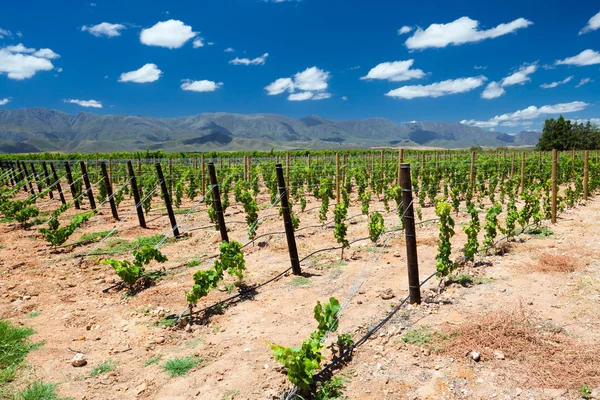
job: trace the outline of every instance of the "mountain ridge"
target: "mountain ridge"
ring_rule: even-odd
[[[151,150],[160,149],[167,151],[222,151],[246,149],[251,150],[310,148],[393,146],[420,146],[454,148],[461,148],[473,146],[531,146],[536,144],[541,133],[533,131],[524,131],[515,135],[498,132],[492,132],[454,122],[421,121],[397,124],[388,119],[376,117],[359,120],[331,120],[315,115],[299,118],[293,118],[277,114],[204,113],[188,116],[165,118],[119,114],[101,115],[89,112],[70,114],[60,111],[40,107],[11,110],[0,110],[0,152],[10,153],[40,151],[90,152]]]

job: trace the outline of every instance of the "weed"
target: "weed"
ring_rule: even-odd
[[[164,318],[155,323],[155,326],[159,327],[163,327],[163,326],[167,327],[171,327],[175,325],[176,325],[177,321],[175,318],[170,319]]]
[[[35,310],[27,314],[27,317],[30,318],[34,318],[40,315],[42,313],[39,311]]]
[[[93,369],[90,374],[91,377],[96,377],[102,374],[112,371],[115,367],[115,363],[112,359],[108,359]]]
[[[466,274],[462,274],[458,275],[449,275],[449,283],[456,283],[460,285],[465,287],[475,285],[492,283],[493,279],[492,278],[480,277],[476,276],[476,278]]]
[[[169,360],[162,366],[163,370],[168,373],[172,377],[176,377],[185,375],[192,369],[198,366],[205,359],[198,357],[185,357],[183,358],[177,358]]]
[[[104,232],[85,233],[79,238],[79,242],[84,242],[91,241],[95,240],[99,238],[103,238],[109,235],[112,231],[102,231]],[[119,231],[115,231],[116,234]]]
[[[9,321],[0,320],[0,387],[13,380],[17,371],[24,361],[27,354],[31,351],[40,347],[43,343],[32,343],[27,338],[36,332],[30,328],[24,328],[14,327]]]
[[[127,253],[146,246],[153,247],[159,243],[163,239],[164,235],[160,234],[139,237],[132,241],[124,240],[126,239],[116,238],[108,242],[107,247],[98,249],[92,252],[91,255],[101,255],[99,254],[113,255],[123,253]],[[170,238],[166,241],[168,242],[176,239]]]
[[[592,389],[589,387],[584,383],[583,382],[578,390],[579,395],[584,399],[591,399]]]
[[[201,260],[195,259],[196,260],[191,260],[186,263],[185,266],[189,268],[193,268],[198,266],[201,265]]]
[[[403,335],[401,339],[403,343],[408,343],[419,346],[427,346],[437,337],[442,339],[446,339],[448,337],[440,331],[433,330],[428,326],[423,326],[421,327],[413,328],[409,330]]]
[[[162,358],[162,356],[160,355],[158,355],[145,362],[142,366],[142,368],[148,367],[148,366],[159,363]]]
[[[238,395],[240,391],[236,390],[228,390],[222,398],[221,400],[233,400],[234,396]]]
[[[536,227],[526,232],[526,234],[534,237],[540,239],[542,239],[553,235],[554,233],[553,231],[545,227]]]
[[[310,281],[308,278],[302,277],[295,277],[290,283],[290,285],[295,287],[304,286],[308,286],[310,285]]]
[[[70,400],[70,398],[60,398],[56,393],[57,384],[46,383],[40,380],[33,383],[28,386],[22,391],[13,396],[13,400]]]
[[[315,393],[313,398],[316,400],[343,400],[342,393],[343,386],[346,380],[346,379],[338,377],[334,377],[330,380],[326,381],[317,383],[317,390]]]

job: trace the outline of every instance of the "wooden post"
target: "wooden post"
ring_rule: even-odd
[[[290,257],[290,261],[292,266],[293,275],[301,275],[301,269],[296,244],[293,225],[289,209],[288,192],[284,178],[283,169],[281,164],[276,164],[276,172],[278,183],[278,187],[281,200],[281,206],[284,222],[285,229]]]
[[[96,209],[96,205],[89,178],[87,171],[87,169],[84,161],[80,161],[80,166],[82,173],[83,178],[85,185],[87,194],[91,209],[95,211]]]
[[[56,186],[62,205],[66,204],[66,200],[63,193],[60,183],[60,181],[57,175],[54,163],[50,163],[51,170],[54,178],[55,183],[56,181]]]
[[[410,164],[402,164],[401,169],[401,186],[402,190],[403,218],[404,223],[407,254],[407,261],[409,289],[410,303],[415,304],[421,304],[420,283],[418,265],[416,234],[414,216],[414,211],[411,180],[410,169]]]
[[[475,184],[475,168],[476,156],[476,152],[472,152],[471,155],[470,177],[470,190],[472,194],[474,192]]]
[[[143,210],[142,204],[140,204],[141,201],[136,178],[131,161],[127,162],[129,177],[130,175],[130,183],[132,190],[136,208],[139,224],[143,228],[147,228],[144,215]]]
[[[111,181],[106,167],[106,163],[101,160],[100,165],[107,194],[107,197],[109,201],[113,218],[119,220],[117,208],[114,199]]]
[[[201,177],[202,195],[204,196],[206,195],[206,191],[205,166],[205,157],[203,153],[201,156]]]
[[[214,163],[210,162],[208,165],[208,170],[210,179],[210,183],[212,187],[213,201],[214,208],[217,215],[217,220],[222,241],[225,242],[229,242],[229,240],[222,208],[218,183],[215,170]]]
[[[341,200],[339,199],[341,198],[340,191],[340,166],[339,162],[340,160],[339,153],[336,153],[336,174],[335,178],[336,190],[336,194],[337,204],[340,204]]]
[[[588,190],[589,184],[589,150],[585,150],[584,155],[584,178],[583,182],[584,200],[586,201],[588,200],[589,192],[589,188]]]
[[[24,175],[26,180],[26,184],[28,183],[31,195],[35,195],[35,191],[33,186],[29,177],[30,175],[27,169],[26,164],[27,163],[23,162],[21,164],[24,171]]]
[[[42,193],[43,189],[41,181],[39,176],[35,168],[35,166],[33,162],[31,163],[31,167],[38,191],[38,193]]]
[[[74,203],[76,209],[80,209],[80,205],[78,200],[77,198],[77,194],[74,185],[74,183],[69,162],[67,161],[64,163],[66,172],[67,179],[73,199],[73,203]]]
[[[557,184],[558,162],[558,153],[555,148],[552,152],[552,185],[551,218],[551,222],[556,225],[557,219],[557,195],[558,189]]]
[[[51,182],[46,163],[45,161],[42,161],[42,168],[44,172],[46,186],[50,188],[49,191],[49,195],[50,199],[53,199],[53,190],[51,186],[52,186],[53,182]]]
[[[520,193],[522,193],[524,192],[525,180],[525,154],[524,151],[521,155],[521,171],[520,184]]]
[[[167,211],[174,236],[177,238],[181,235],[180,234],[176,220],[175,215],[172,208],[171,200],[165,180],[160,162],[156,162],[155,166],[160,184],[163,197]]]
[[[245,155],[243,155],[243,175],[244,181],[248,182],[248,171],[247,156]]]

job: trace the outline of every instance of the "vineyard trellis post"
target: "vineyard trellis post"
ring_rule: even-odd
[[[283,172],[283,168],[281,164],[276,164],[276,172],[278,183],[278,187],[280,195],[280,199],[288,247],[292,269],[294,275],[301,275],[301,270],[295,237],[293,225],[289,209],[288,192]]]
[[[511,167],[510,178],[512,179],[514,177],[515,161],[515,155],[514,151],[511,155]]]
[[[53,194],[53,190],[51,186],[50,177],[48,171],[47,166],[45,161],[42,161],[42,168],[44,173],[45,181],[46,186],[49,188],[49,195],[50,199],[53,199],[54,198]]]
[[[521,155],[521,169],[520,174],[521,172],[520,181],[520,193],[523,193],[525,189],[525,155],[524,151]]]
[[[106,167],[106,163],[103,161],[101,161],[100,164],[101,169],[108,199],[110,204],[112,215],[115,220],[119,220],[117,208],[115,203],[113,194],[111,181]]]
[[[584,193],[583,194],[584,198],[584,202],[588,200],[589,192],[589,150],[585,150],[584,153],[584,172],[583,189]]]
[[[18,173],[17,178],[17,183],[22,182],[21,184],[22,190],[23,188],[24,193],[28,193],[27,184],[25,181],[25,176],[23,171],[22,164],[17,160],[16,164],[17,166]]]
[[[15,179],[15,175],[16,173],[14,168],[14,164],[11,160],[11,162],[9,162],[8,166],[10,169],[10,182],[12,187],[14,187],[16,183]]]
[[[339,153],[336,153],[336,173],[335,177],[336,191],[336,198],[337,204],[339,204],[341,195],[340,192],[340,158]]]
[[[37,188],[39,193],[41,194],[43,190],[41,181],[39,176],[35,168],[35,166],[33,162],[31,163],[31,167],[34,179],[36,183]]]
[[[61,186],[60,181],[57,175],[54,163],[51,162],[50,165],[54,180],[56,183],[56,188],[58,192],[61,202],[61,204],[65,205],[66,204],[66,200]]]
[[[147,228],[143,211],[143,207],[140,203],[140,196],[138,188],[137,181],[133,168],[131,161],[127,162],[129,176],[137,213],[139,224],[141,228]]]
[[[470,175],[470,186],[469,191],[470,189],[471,193],[474,191],[475,187],[475,168],[476,156],[476,152],[472,152],[471,156]]]
[[[551,181],[552,187],[551,210],[551,222],[556,225],[557,219],[557,195],[558,189],[557,185],[558,163],[558,152],[555,148],[552,152],[552,172]]]
[[[203,153],[201,156],[201,177],[202,195],[205,196],[206,194],[206,188],[205,169],[205,157]]]
[[[82,173],[83,178],[86,189],[87,194],[91,209],[95,211],[96,209],[96,205],[89,178],[86,166],[84,161],[80,161],[80,166]]]
[[[22,167],[24,171],[24,175],[26,180],[26,186],[28,182],[28,184],[31,195],[35,195],[35,191],[33,186],[29,177],[30,175],[27,169],[26,164],[25,162],[22,162]]]
[[[408,279],[409,287],[410,304],[421,304],[420,283],[418,265],[416,235],[412,189],[410,169],[410,164],[406,163],[401,165],[401,183],[403,211],[403,223],[405,232],[407,256]]]
[[[160,162],[156,162],[155,165],[156,170],[163,197],[172,229],[172,232],[177,239],[180,235],[178,227],[172,207],[171,199],[166,182],[164,176]]]
[[[208,169],[210,181],[212,188],[213,205],[217,216],[217,221],[222,241],[225,242],[229,242],[229,240],[224,217],[221,201],[219,187],[216,175],[214,163],[210,162],[208,165]]]
[[[70,164],[67,160],[64,164],[66,172],[67,179],[73,199],[73,202],[76,209],[80,209],[80,206],[77,194],[75,188],[72,174],[70,166]]]

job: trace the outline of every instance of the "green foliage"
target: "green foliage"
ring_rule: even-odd
[[[589,120],[587,123],[580,122],[580,123],[564,119],[562,115],[557,119],[551,118],[545,120],[541,136],[537,145],[537,150],[546,151],[555,149],[560,151],[565,150],[583,150],[585,149],[592,150],[600,148],[600,129],[596,126],[592,125]]]
[[[346,238],[347,230],[347,226],[344,222],[347,217],[347,208],[346,204],[342,202],[335,207],[334,212],[334,219],[335,223],[334,230],[334,236],[339,244],[342,246],[342,259],[343,257],[343,250],[350,247],[348,240]]]
[[[248,226],[248,238],[253,239],[256,235],[256,231],[258,223],[258,207],[256,202],[252,195],[248,190],[244,190],[240,195],[236,197],[236,200],[242,203],[244,207],[246,214],[246,222]]]
[[[68,239],[75,231],[79,227],[90,219],[96,212],[91,212],[83,213],[76,216],[69,224],[64,227],[60,228],[58,224],[58,219],[53,216],[49,222],[49,229],[41,228],[38,230],[48,242],[52,244],[55,248],[65,243]]]
[[[322,201],[320,210],[319,215],[319,221],[323,223],[327,221],[327,214],[329,206],[329,200],[335,198],[333,191],[331,180],[327,178],[323,178],[321,181],[320,186],[318,190],[317,197]]]
[[[485,232],[483,246],[487,249],[491,248],[495,248],[495,239],[497,235],[498,222],[497,216],[502,212],[502,208],[501,204],[496,204],[489,208],[486,215],[485,219],[486,223],[484,228]]]
[[[584,383],[583,382],[578,390],[579,395],[584,399],[591,399],[592,392],[592,388],[588,386]]]
[[[469,224],[462,227],[467,236],[467,241],[464,248],[464,256],[466,260],[470,261],[474,261],[474,257],[478,250],[478,234],[481,228],[479,218],[479,213],[476,208],[472,205],[468,206],[468,211],[471,217]]]
[[[163,370],[168,373],[171,377],[175,377],[187,375],[190,370],[197,367],[205,359],[198,357],[185,357],[183,358],[177,358],[169,360],[162,366]]]
[[[158,355],[145,362],[142,366],[142,368],[149,367],[147,366],[153,365],[159,363],[162,358],[162,356],[160,355]]]
[[[506,220],[506,228],[500,228],[501,232],[509,238],[514,237],[516,233],[515,228],[516,230],[516,223],[519,218],[519,213],[515,204],[514,198],[507,203],[507,207],[506,209],[507,213]]]
[[[0,387],[13,380],[16,372],[22,365],[28,353],[40,347],[42,343],[31,343],[28,338],[36,332],[30,328],[15,327],[8,321],[0,320]]]
[[[174,205],[178,208],[181,206],[184,193],[184,183],[183,179],[180,179],[176,182],[175,187],[175,192]]]
[[[428,326],[422,326],[410,329],[403,335],[401,339],[403,343],[409,343],[418,346],[424,346],[428,347],[431,342],[432,342],[436,336],[442,339],[446,339],[445,335],[439,331],[433,330]]]
[[[371,200],[371,192],[366,191],[361,194],[360,193],[361,207],[361,211],[363,215],[368,215],[369,213],[369,204]]]
[[[450,240],[454,235],[454,229],[455,223],[450,215],[451,211],[451,208],[449,204],[443,201],[438,201],[435,207],[435,211],[440,220],[439,224],[438,251],[436,257],[436,266],[438,273],[438,277],[445,277],[455,269],[456,265],[450,258],[451,254],[451,244]]]
[[[131,289],[138,279],[143,278],[145,271],[145,265],[147,265],[153,260],[154,260],[160,263],[167,261],[167,257],[162,254],[158,249],[148,246],[143,246],[140,251],[136,250],[133,251],[134,261],[132,262],[126,260],[120,261],[112,259],[102,260],[103,264],[112,266],[116,273]]]
[[[316,387],[316,391],[313,396],[313,400],[344,400],[342,396],[342,389],[344,384],[346,380],[342,378],[338,377],[331,378],[333,379],[322,382],[317,382]]]
[[[327,304],[323,305],[318,301],[316,306],[314,308],[314,317],[318,324],[317,329],[318,330],[312,335],[320,340],[328,331],[336,331],[338,326],[337,315],[341,307],[339,301],[332,296]]]
[[[71,398],[62,398],[58,396],[56,392],[57,386],[56,384],[48,383],[41,380],[34,382],[30,384],[22,391],[16,394],[11,398],[14,400],[71,400]]]
[[[385,231],[384,218],[379,212],[376,211],[370,214],[370,219],[368,227],[369,229],[369,236],[372,242],[376,243]]]
[[[111,371],[116,367],[116,363],[111,359],[109,358],[99,365],[93,368],[90,374],[91,377],[96,377],[102,374],[107,373]]]

